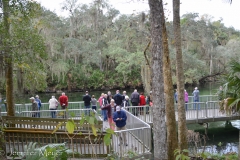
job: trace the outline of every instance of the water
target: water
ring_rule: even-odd
[[[85,92],[73,92],[71,93],[65,92],[69,99],[69,102],[73,102],[82,101],[83,96],[85,95]],[[38,94],[40,98],[42,102],[43,103],[48,103],[49,99],[53,96],[54,96],[58,99],[61,95],[61,92],[57,93],[38,93],[37,96]],[[30,102],[29,98],[31,97],[35,97],[36,95],[37,94],[31,95],[33,94],[27,94],[20,96],[16,97],[16,103],[28,103]],[[109,90],[104,90],[106,91],[89,91],[90,96],[91,95],[95,95],[95,97],[97,100],[100,96],[102,92],[103,93],[107,94],[107,93]],[[134,89],[127,89],[123,90],[120,90],[121,95],[123,91],[126,91],[128,96],[130,96]],[[111,91],[112,95],[114,95],[116,94],[116,90],[110,90]],[[143,89],[138,89],[138,93],[143,92]]]
[[[220,85],[215,83],[207,83],[202,86],[189,86],[185,88],[190,96],[192,96],[192,93],[195,87],[199,87],[198,88],[200,92],[200,95],[213,95],[217,93],[217,89],[218,89]],[[66,92],[66,94],[69,98],[69,101],[74,102],[78,101],[82,101],[82,98],[85,93],[86,92],[74,92],[70,93]],[[61,92],[57,93],[37,93],[40,97],[41,101],[47,103],[51,97],[51,96],[55,96],[58,100],[58,98],[61,94]],[[15,102],[18,103],[28,103],[30,102],[29,98],[31,97],[35,97],[36,94],[27,94],[19,96],[15,97]],[[91,95],[95,95],[96,100],[97,99],[100,97],[101,93],[103,93],[107,94],[108,90],[105,90],[101,91],[89,91],[90,96]],[[131,89],[124,89],[120,90],[120,94],[121,93],[125,90],[126,91],[128,96],[130,96],[134,89],[133,88]],[[116,90],[110,90],[113,96],[116,92]],[[138,93],[143,92],[145,91],[142,89],[138,89]]]
[[[195,132],[199,132],[201,136],[201,141],[202,147],[199,146],[197,147],[199,152],[202,152],[203,148],[206,152],[217,154],[225,154],[229,152],[234,152],[238,153],[239,141],[240,119],[235,121],[231,121],[232,127],[231,125],[227,125],[225,121],[219,122],[215,122],[209,123],[209,125],[207,131],[206,143],[204,143],[203,136],[204,135],[206,130],[202,125],[198,124],[192,124],[186,126],[190,130],[194,130]],[[190,146],[194,149],[195,145],[196,144],[194,144]]]

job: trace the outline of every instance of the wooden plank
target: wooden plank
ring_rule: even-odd
[[[65,122],[69,119],[54,118],[43,118],[27,117],[23,117],[7,116],[2,116],[3,121],[6,120],[14,120],[27,121],[25,120],[30,121],[30,120],[33,121],[39,121],[42,120],[40,121],[52,122],[50,121],[56,122],[60,122],[65,121]],[[73,120],[76,124],[77,122],[80,123],[80,119],[76,120],[77,119],[73,119]],[[98,123],[102,123],[102,121],[100,120],[98,120]]]
[[[29,127],[24,125],[28,125],[43,126],[47,129],[47,126],[55,127],[59,124],[55,123],[47,122],[43,122],[37,121],[39,122],[23,121],[9,121],[11,120],[3,122],[6,124],[17,124],[19,125],[15,127],[18,128],[20,128],[20,126],[25,127],[23,126],[27,127]],[[85,129],[90,128],[91,130],[91,125],[89,124],[85,124],[81,125],[79,124],[75,124],[77,128]],[[96,128],[102,128],[102,125],[95,125]],[[65,126],[66,125],[64,122],[62,126]]]

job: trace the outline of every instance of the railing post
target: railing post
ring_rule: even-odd
[[[216,109],[215,104],[214,102],[214,106],[213,109],[214,107],[213,112],[213,122],[215,118],[215,107]]]
[[[143,153],[142,154],[146,153],[145,152],[145,146],[144,145],[146,141],[145,142],[145,138],[149,136],[150,135],[145,135],[145,134],[144,130],[146,129],[142,128],[142,137],[143,141],[142,145],[143,149]]]
[[[205,109],[206,113],[205,117],[208,118],[208,111],[207,113],[208,109],[208,102],[206,102],[205,105]]]
[[[196,107],[195,105],[196,108],[197,114],[197,122],[198,124],[198,120],[199,108],[199,102],[195,102]]]
[[[143,113],[144,111],[143,115],[144,113],[144,120],[146,123],[146,106],[143,107]]]

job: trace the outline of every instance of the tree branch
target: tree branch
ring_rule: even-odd
[[[151,40],[150,40],[144,51],[144,56],[148,66],[149,66],[150,69],[151,67],[149,61],[147,57],[146,52],[149,47],[151,43]]]

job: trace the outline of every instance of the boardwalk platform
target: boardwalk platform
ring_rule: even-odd
[[[238,113],[233,114],[229,115],[228,114],[219,112],[219,109],[201,109],[199,110],[187,110],[186,113],[186,122],[187,124],[202,123],[212,122],[223,121],[239,120],[240,118],[240,114]],[[141,114],[140,114],[136,117],[146,122],[151,124],[153,121],[153,112],[152,108],[148,111],[150,112],[145,112]],[[178,113],[176,110],[175,113],[176,121],[178,121]]]

